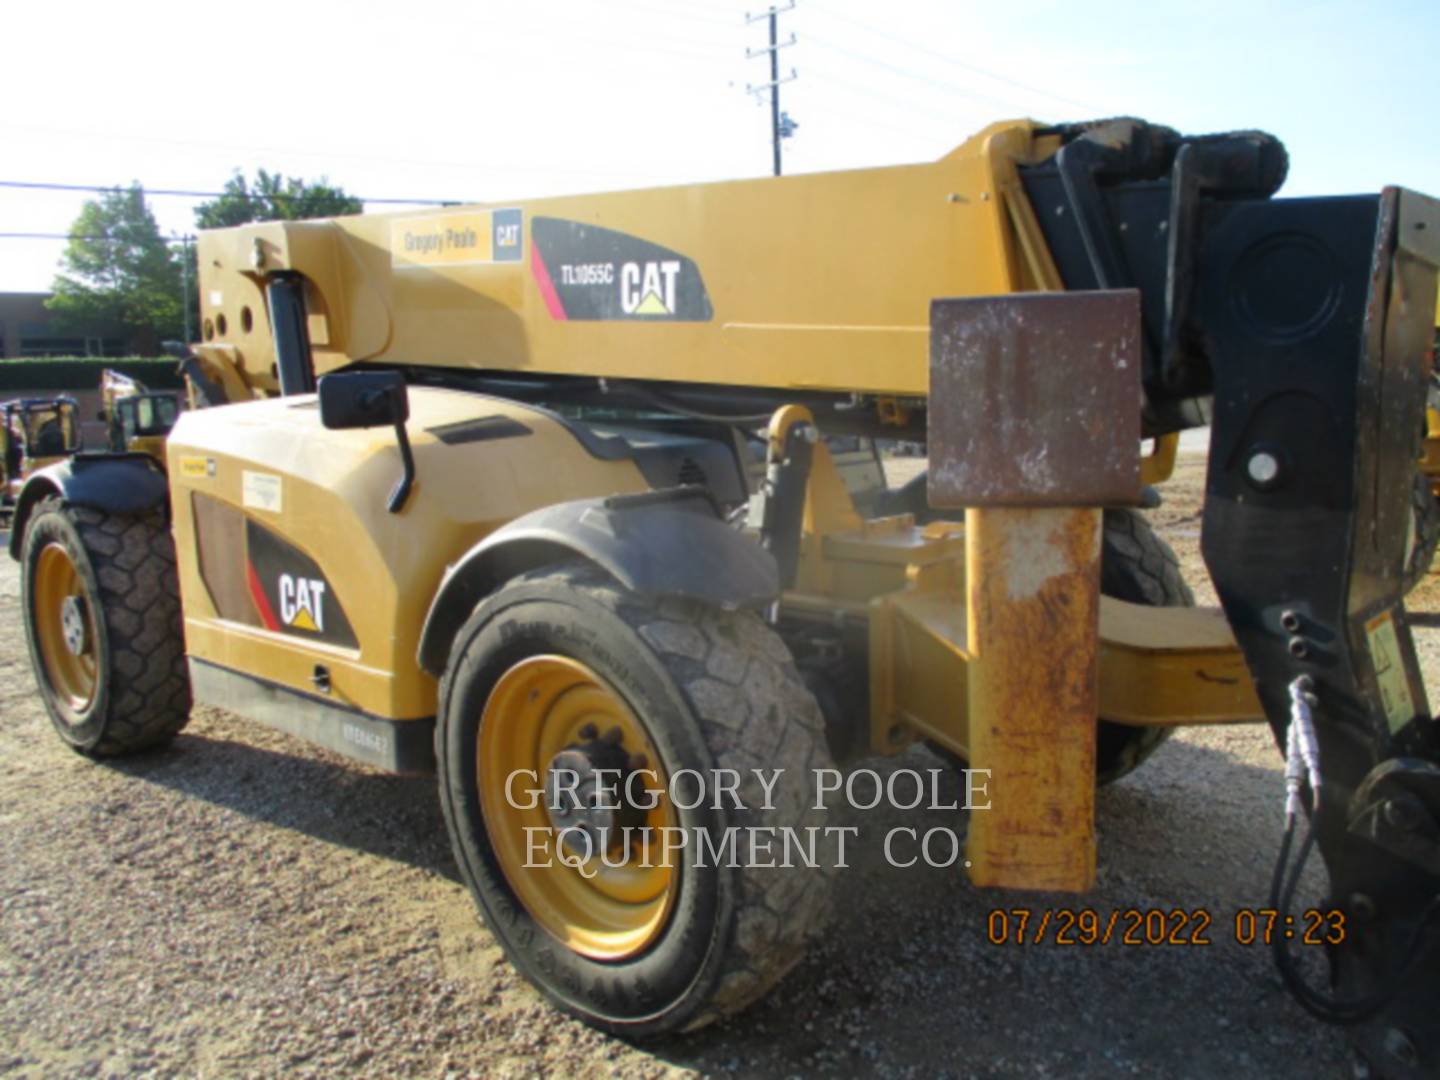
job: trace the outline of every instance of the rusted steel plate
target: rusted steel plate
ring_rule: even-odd
[[[1084,292],[1016,294],[996,297],[934,300],[931,306],[928,497],[932,506],[1089,506],[1137,503],[1141,492],[1138,451],[1142,402],[1139,292],[1134,289]]]

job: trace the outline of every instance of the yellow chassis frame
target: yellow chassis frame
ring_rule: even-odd
[[[1005,625],[1024,605],[1007,596],[986,597],[984,590],[1004,587],[1016,547],[1012,535],[1034,511],[967,511],[967,523],[940,521],[918,528],[910,515],[865,521],[857,512],[826,447],[815,445],[806,497],[803,538],[796,584],[781,600],[784,614],[824,624],[848,619],[868,626],[870,683],[869,746],[874,753],[893,754],[924,738],[1007,781],[994,805],[1028,836],[1003,842],[998,838],[1011,831],[980,812],[972,815],[971,876],[980,884],[1081,891],[1092,885],[1094,873],[1093,784],[1095,718],[1139,726],[1177,727],[1194,724],[1262,723],[1265,718],[1242,654],[1222,613],[1216,608],[1156,608],[1099,597],[1097,640],[1076,667],[1090,671],[1088,685],[1061,688],[1061,696],[1072,690],[1085,722],[1066,726],[1062,713],[1024,685],[1035,665],[1023,618]],[[1076,603],[1096,592],[1085,576],[1098,577],[1099,510],[1055,511],[1077,550],[1092,553],[1075,561]],[[1046,618],[1046,631],[1062,637],[1071,660],[1085,651],[1094,622],[1071,610],[1065,619]],[[812,421],[804,407],[790,406],[778,411],[769,431],[772,450],[782,446],[789,426]],[[1174,441],[1166,440],[1147,461],[1161,456],[1166,476],[1174,463]],[[1055,809],[1037,836],[1037,805]]]

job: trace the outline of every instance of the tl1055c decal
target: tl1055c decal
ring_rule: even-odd
[[[531,270],[550,313],[555,319],[602,321],[709,321],[713,316],[711,302],[695,262],[662,246],[617,231],[563,219],[536,217],[531,222]]]

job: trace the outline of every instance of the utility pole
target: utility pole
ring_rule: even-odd
[[[188,346],[194,339],[191,334],[191,316],[189,274],[190,250],[190,238],[188,234],[184,234],[181,239],[182,243],[181,259],[182,267],[182,307],[183,329],[183,343]]]
[[[778,16],[795,8],[795,0],[791,0],[787,7],[779,8],[772,5],[764,14],[746,16],[747,25],[763,19],[768,20],[769,38],[768,48],[746,50],[747,59],[752,59],[768,54],[770,71],[769,82],[753,86],[747,84],[747,92],[756,95],[768,89],[770,98],[773,153],[773,175],[778,176],[782,173],[781,140],[790,137],[799,125],[781,112],[779,86],[798,77],[793,66],[789,76],[783,79],[779,75],[778,53],[780,48],[796,45],[796,36],[792,33],[788,41],[781,43],[778,39]],[[757,104],[762,100],[757,96]]]

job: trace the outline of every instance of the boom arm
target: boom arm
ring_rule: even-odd
[[[993,126],[934,164],[449,209],[425,214],[366,216],[318,222],[260,224],[201,234],[199,256],[205,278],[202,351],[234,365],[255,391],[275,392],[283,369],[266,317],[265,286],[283,275],[300,274],[317,373],[358,361],[427,368],[659,385],[703,384],[716,392],[770,390],[819,394],[923,398],[928,388],[928,303],[934,295],[991,295],[1041,287],[1044,242],[1027,213],[1016,165],[1042,160],[1060,146],[1060,137],[1020,123]]]

